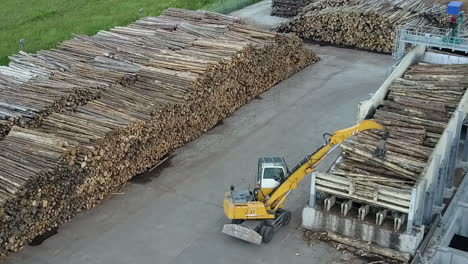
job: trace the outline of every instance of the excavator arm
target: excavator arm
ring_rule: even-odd
[[[252,191],[234,191],[234,186],[231,186],[231,190],[225,194],[224,203],[224,210],[227,217],[232,220],[232,224],[225,224],[222,232],[229,235],[255,244],[268,243],[272,238],[274,232],[279,228],[288,224],[291,217],[291,213],[281,208],[289,193],[294,190],[307,174],[311,173],[315,169],[319,162],[325,158],[333,149],[346,139],[359,132],[370,129],[382,129],[384,128],[372,120],[365,120],[352,127],[336,131],[323,146],[314,153],[308,156],[295,167],[289,177],[284,181],[269,194],[262,195],[260,200]]]
[[[311,173],[322,160],[336,147],[343,141],[361,131],[372,129],[382,129],[384,128],[373,120],[365,120],[354,126],[334,132],[329,139],[328,142],[311,155],[301,164],[299,168],[292,172],[292,173],[271,195],[266,201],[265,205],[268,210],[276,211],[279,205],[283,203],[287,196],[292,190],[296,189],[298,185],[304,178],[307,174]]]

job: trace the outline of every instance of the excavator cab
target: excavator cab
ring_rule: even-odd
[[[285,159],[282,157],[262,157],[258,159],[258,166],[257,183],[258,187],[265,188],[275,188],[279,186],[288,176],[289,172]]]
[[[289,171],[285,159],[282,157],[260,157],[258,160],[258,167],[257,180],[256,184],[257,190],[261,190],[257,196],[259,200],[263,200],[264,196],[269,195],[273,190],[279,186],[286,180],[289,175]]]

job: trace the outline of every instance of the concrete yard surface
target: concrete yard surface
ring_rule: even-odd
[[[271,0],[265,0],[249,6],[240,10],[234,12],[229,15],[241,18],[248,23],[254,25],[259,28],[266,29],[272,29],[277,26],[284,22],[288,21],[288,18],[279,17],[275,16],[271,16]]]
[[[322,134],[355,124],[357,103],[368,98],[384,80],[387,68],[391,62],[391,57],[382,55],[346,49],[312,46],[321,55],[321,61],[305,69],[277,85],[237,111],[213,129],[198,139],[175,151],[173,157],[161,171],[155,170],[126,185],[122,192],[114,195],[96,208],[79,215],[60,228],[56,234],[38,246],[25,248],[8,259],[6,263],[25,264],[118,264],[138,263],[145,264],[208,263],[309,263],[362,263],[356,258],[342,253],[326,243],[319,242],[309,247],[303,242],[300,228],[301,210],[308,201],[308,179],[288,197],[286,208],[293,211],[293,220],[289,226],[278,231],[270,244],[255,246],[221,234],[222,225],[228,222],[223,213],[222,202],[224,193],[231,184],[245,188],[254,183],[258,156],[268,155],[284,156],[290,167],[323,143]],[[319,168],[323,170],[331,163],[330,159]]]

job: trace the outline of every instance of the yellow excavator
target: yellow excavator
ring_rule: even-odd
[[[231,220],[231,224],[225,224],[222,232],[234,237],[259,245],[263,242],[267,243],[271,241],[275,232],[281,227],[289,224],[291,217],[291,213],[283,208],[285,202],[289,194],[294,190],[307,174],[310,174],[323,159],[336,147],[343,141],[361,131],[372,129],[383,129],[383,127],[374,121],[370,120],[365,120],[356,125],[342,130],[335,131],[333,135],[323,134],[327,142],[312,154],[307,156],[290,171],[289,171],[284,159],[280,157],[263,157],[258,160],[258,172],[256,182],[256,187],[252,190],[246,190],[236,191],[233,185],[230,190],[225,194],[224,201],[224,211],[226,216]]]

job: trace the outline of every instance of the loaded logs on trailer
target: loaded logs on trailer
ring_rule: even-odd
[[[320,0],[310,4],[304,8],[302,13],[279,26],[278,30],[281,32],[292,32],[304,39],[326,43],[334,45],[350,47],[386,53],[391,53],[394,41],[396,28],[401,25],[410,24],[414,25],[442,27],[446,26],[445,7],[441,5],[427,6],[420,0],[353,0],[349,1],[339,0]]]
[[[246,25],[234,18],[209,12],[168,9],[159,17],[144,18],[128,26],[100,32],[93,37],[79,36],[60,45],[59,49],[30,54],[22,53],[13,57],[12,66],[14,70],[2,68],[0,74],[9,81],[2,82],[0,103],[3,119],[16,123],[0,143],[0,256],[19,249],[35,237],[67,221],[78,212],[95,206],[105,197],[119,189],[126,181],[156,164],[167,153],[204,133],[238,108],[269,88],[319,59],[299,38],[257,29]]]
[[[384,131],[376,130],[365,131],[355,136],[341,145],[343,153],[340,161],[332,167],[329,173],[317,173],[317,182],[318,190],[397,211],[407,214],[411,190],[418,180],[435,146],[463,96],[468,86],[468,65],[437,65],[421,63],[413,66],[400,78],[394,81],[390,88],[387,98],[376,111],[373,117],[377,122],[384,126],[389,133],[384,146],[385,150],[383,157],[379,157],[376,152],[380,144]]]

